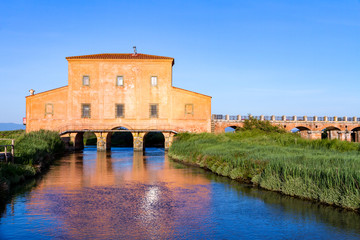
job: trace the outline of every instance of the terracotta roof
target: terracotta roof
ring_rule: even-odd
[[[67,60],[72,59],[166,59],[173,60],[174,62],[174,58],[161,56],[152,55],[144,54],[139,53],[135,55],[136,54],[124,53],[120,54],[118,53],[105,53],[101,54],[94,54],[90,55],[74,56],[66,57]]]

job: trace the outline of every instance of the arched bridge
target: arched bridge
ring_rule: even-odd
[[[299,131],[302,137],[310,139],[322,139],[322,133],[326,132],[327,139],[338,139],[347,141],[360,142],[360,117],[321,117],[315,116],[311,117],[307,116],[263,116],[265,115],[257,116],[226,115],[216,114],[212,114],[212,123],[211,130],[216,133],[224,132],[226,127],[239,128],[243,127],[245,120],[251,117],[264,121],[267,120],[273,125],[281,126],[289,132],[296,128]]]
[[[147,134],[154,132],[159,132],[163,134],[164,138],[164,147],[167,151],[171,145],[173,141],[173,137],[177,132],[170,130],[131,130],[120,128],[116,128],[109,130],[105,129],[105,130],[94,129],[88,130],[66,130],[59,132],[62,139],[69,148],[75,150],[80,150],[84,148],[84,133],[94,133],[96,137],[97,141],[97,151],[105,151],[111,148],[111,140],[112,134],[117,133],[131,133],[133,138],[133,145],[134,151],[143,151],[144,147],[144,140]]]

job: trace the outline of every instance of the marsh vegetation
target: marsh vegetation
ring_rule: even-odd
[[[281,128],[274,128],[266,122],[262,125],[256,120],[252,119],[245,124],[244,128],[233,133],[215,134],[206,133],[196,134],[185,133],[179,134],[169,151],[169,156],[180,161],[193,164],[208,169],[217,174],[238,180],[252,183],[266,189],[281,192],[288,195],[320,201],[325,203],[356,210],[360,209],[360,144],[336,140],[312,140],[302,139],[297,133],[287,133]]]

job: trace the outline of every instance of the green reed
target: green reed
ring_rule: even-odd
[[[53,159],[55,154],[62,153],[64,150],[64,145],[59,136],[58,132],[43,130],[27,133],[20,131],[6,131],[0,132],[0,138],[11,138],[15,139],[15,164],[11,163],[0,163],[0,186],[3,181],[7,184],[13,184],[23,180],[24,179],[31,176],[35,176],[38,171],[43,167],[49,165]]]
[[[353,209],[360,209],[360,144],[334,140],[306,140],[293,133],[268,132],[252,129],[234,133],[214,134],[205,133],[199,134],[192,134],[186,133],[178,135],[169,152],[170,156],[176,159],[197,164],[218,174],[235,179],[251,182],[269,190],[279,191],[289,195],[318,200],[326,203]]]

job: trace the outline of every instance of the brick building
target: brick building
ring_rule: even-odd
[[[171,130],[176,131],[211,132],[211,97],[206,95],[178,88],[172,86],[172,67],[174,63],[174,58],[159,56],[133,53],[135,54],[101,54],[67,57],[68,65],[68,85],[37,94],[32,94],[26,97],[26,132],[42,129],[54,130],[61,132],[69,130],[86,130],[113,129],[123,127],[132,130]]]

